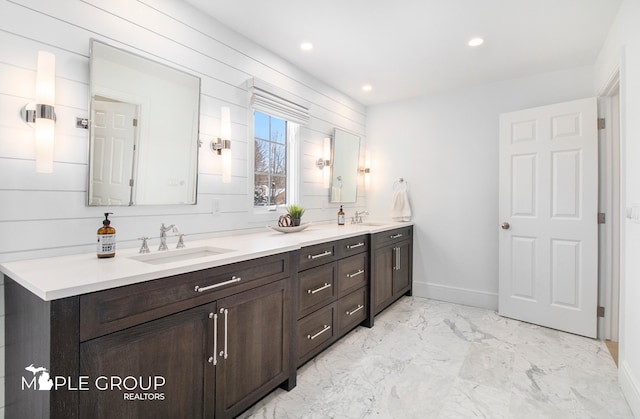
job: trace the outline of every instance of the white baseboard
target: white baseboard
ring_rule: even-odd
[[[419,297],[427,298],[475,307],[484,308],[496,311],[498,310],[498,294],[475,290],[431,283],[417,282],[413,282],[413,295]]]
[[[621,360],[619,368],[619,383],[623,391],[625,397],[635,417],[640,418],[640,390],[639,383],[633,376],[630,371],[626,362],[622,361]]]

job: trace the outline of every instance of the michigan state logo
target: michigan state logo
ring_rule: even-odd
[[[33,374],[30,380],[22,376],[22,390],[28,389],[37,390],[47,391],[51,390],[54,384],[47,369],[43,367],[36,367],[32,364],[24,368],[25,370],[30,372]]]

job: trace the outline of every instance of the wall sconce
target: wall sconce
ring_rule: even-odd
[[[325,188],[329,188],[330,178],[331,156],[331,138],[325,136],[323,146],[323,155],[316,161],[316,165],[318,169],[323,170],[323,184]]]
[[[364,168],[359,168],[358,170],[359,174],[363,176],[363,186],[365,190],[369,189],[370,177],[370,169],[371,168],[368,167]]]
[[[220,136],[216,141],[212,140],[210,146],[212,150],[218,155],[222,156],[222,183],[231,183],[231,130],[230,107],[221,107],[221,117]]]
[[[53,155],[55,132],[55,122],[56,118],[54,110],[55,100],[55,55],[44,51],[39,51],[38,54],[35,103],[30,103],[25,106],[22,113],[24,120],[29,124],[35,124],[36,168],[37,173],[53,173]]]

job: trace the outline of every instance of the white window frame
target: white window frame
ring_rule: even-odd
[[[247,87],[250,94],[249,114],[248,121],[250,144],[247,148],[248,152],[248,183],[251,211],[255,214],[271,214],[275,211],[282,213],[286,212],[285,206],[293,204],[300,204],[301,154],[301,128],[308,124],[310,104],[303,99],[285,90],[258,79],[254,78],[248,80]],[[286,135],[287,157],[287,193],[286,205],[274,205],[261,207],[254,206],[255,178],[255,125],[254,110],[286,121],[287,131]]]
[[[278,205],[254,206],[255,176],[255,120],[254,115],[255,109],[251,109],[250,135],[251,141],[248,151],[250,155],[249,176],[251,205],[255,214],[263,214],[275,212],[282,213],[286,212],[286,206],[299,202],[300,156],[300,124],[286,120],[286,139],[287,155],[286,168],[287,172],[286,179],[286,193],[287,197],[285,205],[278,204]],[[271,115],[263,111],[257,110],[257,111],[276,118],[285,119],[278,116]]]

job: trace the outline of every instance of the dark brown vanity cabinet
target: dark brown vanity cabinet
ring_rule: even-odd
[[[296,338],[297,366],[302,365],[366,319],[367,315],[367,289],[369,274],[368,258],[369,242],[368,234],[347,239],[302,248],[298,253],[298,278],[296,282],[297,294],[297,333]]]
[[[5,281],[5,366],[5,409],[7,417],[16,418],[218,418],[235,417],[280,385],[288,390],[295,386],[296,369],[359,325],[372,326],[375,315],[412,289],[412,226],[302,247],[298,250],[46,302],[6,276]],[[69,380],[53,391],[21,390],[21,379],[33,375],[24,369],[32,364],[46,368],[52,378]],[[79,389],[79,380],[85,380],[84,388]]]
[[[29,393],[15,394],[15,405],[6,404],[9,417],[96,418],[159,418],[163,417],[216,418],[235,417],[277,387],[296,380],[290,357],[293,320],[291,309],[291,253],[286,253],[229,265],[49,302],[42,301],[17,285],[6,288],[14,302],[7,309],[7,322],[11,324],[12,332],[8,333],[7,360],[16,361],[7,375],[19,375],[24,366],[34,362],[48,365],[52,375],[66,375],[70,377],[87,377],[88,387],[85,391],[53,390],[35,411]],[[21,323],[25,328],[40,329],[25,342],[17,332]],[[50,359],[38,355],[42,347],[50,348]],[[22,310],[23,302],[31,307],[28,315]]]
[[[412,276],[413,226],[406,227],[372,234],[372,246],[371,307],[369,322],[372,327],[374,316],[396,301],[403,295],[412,295]]]

